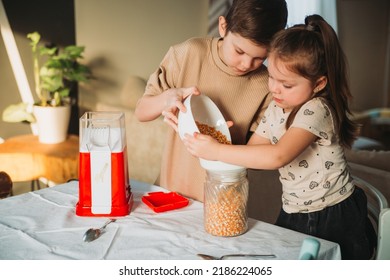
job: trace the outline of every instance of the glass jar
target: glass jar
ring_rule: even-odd
[[[247,206],[249,187],[246,169],[239,169],[241,170],[227,171],[222,171],[206,170],[206,177],[204,197],[204,222],[205,230],[209,233],[216,236],[236,236],[244,233],[248,229],[247,220]]]

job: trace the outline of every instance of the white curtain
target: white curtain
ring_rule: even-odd
[[[334,29],[337,33],[337,21],[336,0],[286,0],[288,7],[288,19],[287,26],[289,27],[295,24],[299,24],[304,22],[305,16],[313,14],[318,14],[322,16]]]
[[[208,18],[209,22],[208,33],[209,36],[219,37],[218,25],[219,21],[219,19],[218,21],[219,16],[226,16],[227,13],[233,1],[234,0],[209,0],[209,7]]]

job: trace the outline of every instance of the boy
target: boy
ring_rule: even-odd
[[[144,95],[138,102],[135,114],[140,121],[151,121],[163,115],[165,120],[173,129],[168,132],[162,162],[158,185],[199,201],[203,201],[203,186],[205,178],[205,172],[199,164],[199,160],[189,154],[177,133],[177,110],[186,110],[182,102],[190,94],[204,94],[210,97],[217,105],[226,119],[234,122],[230,130],[233,144],[245,144],[249,132],[255,130],[262,114],[269,102],[268,93],[268,72],[263,63],[267,56],[267,49],[273,35],[285,27],[287,20],[287,6],[285,0],[235,0],[226,17],[220,16],[219,21],[219,31],[221,38],[193,38],[170,48],[159,67],[149,78]]]

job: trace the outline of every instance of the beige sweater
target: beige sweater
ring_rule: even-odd
[[[234,126],[230,128],[233,144],[246,144],[246,137],[249,130],[254,131],[263,112],[269,102],[268,93],[268,73],[265,66],[244,76],[236,76],[223,62],[219,57],[217,43],[220,38],[192,38],[180,44],[171,47],[158,68],[149,78],[145,94],[157,95],[170,88],[177,88],[197,86],[202,94],[209,96],[218,106],[226,120],[234,121]],[[170,128],[166,141],[162,162],[159,185],[170,190],[175,191],[196,200],[203,201],[203,189],[206,175],[205,171],[200,165],[199,160],[188,153],[179,136],[174,130]]]

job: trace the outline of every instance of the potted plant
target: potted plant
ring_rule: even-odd
[[[81,58],[85,48],[81,46],[70,45],[61,50],[57,47],[45,46],[39,46],[41,35],[37,32],[26,35],[30,40],[33,56],[35,91],[37,99],[34,104],[28,104],[22,103],[8,106],[3,113],[3,120],[9,122],[37,122],[39,137],[39,141],[45,143],[59,143],[66,139],[70,116],[71,103],[70,92],[73,86],[76,86],[78,82],[87,82],[91,77],[91,72],[89,68],[78,61]],[[61,132],[56,130],[61,128]],[[58,112],[58,116],[54,115]]]

